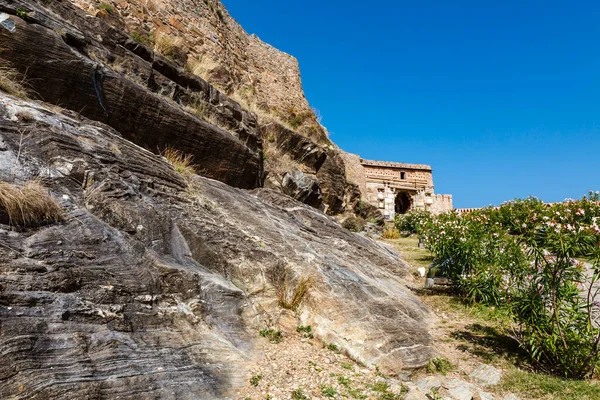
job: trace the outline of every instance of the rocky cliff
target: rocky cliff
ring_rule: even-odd
[[[153,48],[185,66],[189,70],[201,76],[227,94],[233,96],[264,115],[269,115],[300,130],[305,134],[325,143],[329,141],[326,132],[319,124],[304,95],[298,62],[295,58],[263,42],[256,35],[250,35],[233,19],[219,0],[180,0],[176,1],[156,0],[119,0],[103,2],[92,0],[71,0],[71,2],[85,10],[88,14],[96,16],[131,34],[137,40]]]
[[[259,329],[281,325],[310,324],[323,343],[335,343],[353,359],[391,373],[424,365],[432,352],[427,326],[430,314],[403,284],[407,266],[392,250],[370,239],[346,231],[322,211],[339,212],[351,206],[357,187],[346,181],[343,161],[337,151],[279,123],[262,123],[258,116],[169,57],[157,53],[125,33],[113,11],[91,15],[67,0],[0,1],[0,120],[0,180],[17,189],[34,180],[43,184],[63,212],[59,222],[43,218],[29,227],[12,218],[4,200],[16,201],[0,191],[0,353],[0,398],[184,398],[197,399],[232,398],[235,390],[247,384],[249,367],[259,355],[254,349]],[[161,155],[167,147],[191,155],[199,175],[185,176]],[[29,99],[9,95],[3,82],[14,77],[27,88]],[[31,203],[22,198],[16,210],[24,213]],[[118,2],[127,11],[136,2]]]

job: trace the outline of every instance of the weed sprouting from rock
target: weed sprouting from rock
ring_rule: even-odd
[[[306,395],[304,393],[302,388],[296,388],[291,394],[291,396],[292,400],[311,400],[309,399],[311,398]]]
[[[331,343],[327,345],[328,350],[338,353],[340,352],[340,347],[338,345]]]
[[[277,263],[269,272],[269,279],[275,288],[277,293],[278,301],[279,305],[283,308],[295,311],[298,309],[313,286],[313,279],[311,276],[305,277],[307,276],[300,277],[294,285],[289,267],[282,263]]]
[[[196,167],[193,163],[193,156],[189,154],[185,154],[181,151],[168,146],[162,153],[162,156],[166,158],[173,166],[175,171],[185,176],[190,176],[196,174]]]

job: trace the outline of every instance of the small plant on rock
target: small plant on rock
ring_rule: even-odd
[[[359,232],[363,230],[364,230],[365,224],[364,220],[361,218],[353,216],[350,216],[343,221],[342,226],[343,227],[348,230],[352,232]]]
[[[258,386],[260,381],[261,381],[262,377],[261,375],[255,375],[251,377],[250,381],[251,385],[256,387]]]
[[[341,365],[341,367],[347,370],[352,370],[353,368],[353,367],[352,363],[346,362],[342,362]]]
[[[147,34],[137,31],[133,31],[130,35],[132,39],[138,43],[139,43],[146,46],[152,46],[154,45],[154,41],[153,34],[151,33]]]
[[[172,62],[179,58],[182,54],[184,42],[183,38],[171,36],[160,32],[155,35],[154,51],[161,54]]]
[[[268,338],[270,342],[275,343],[277,344],[282,342],[283,338],[282,333],[280,330],[268,329],[264,329],[259,332],[262,337]]]
[[[282,263],[277,263],[269,272],[269,278],[276,290],[280,307],[294,311],[298,309],[313,286],[313,280],[311,276],[300,277],[295,285],[292,284],[291,272],[289,268]]]
[[[17,8],[16,11],[16,15],[20,18],[24,20],[25,20],[29,17],[28,14],[27,10],[26,10],[22,8]]]
[[[292,400],[310,400],[310,398],[306,395],[304,393],[302,389],[303,388],[296,388],[291,394],[291,396]]]
[[[313,337],[312,331],[312,327],[309,325],[305,326],[299,326],[296,328],[296,332],[301,333],[303,333],[303,336],[306,338],[312,339]]]
[[[101,2],[99,6],[98,5],[98,9],[105,12],[109,14],[113,14],[115,11],[114,7],[110,4],[105,2]]]
[[[321,387],[321,395],[322,393],[325,397],[329,397],[331,398],[336,396],[337,392],[334,387],[323,385]]]
[[[430,373],[437,373],[445,375],[453,369],[454,369],[454,365],[445,357],[438,357],[430,360],[427,366],[427,371]]]

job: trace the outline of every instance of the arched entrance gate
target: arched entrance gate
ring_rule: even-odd
[[[395,213],[398,214],[404,214],[411,209],[412,203],[411,197],[409,193],[405,192],[401,192],[396,195],[395,202]]]

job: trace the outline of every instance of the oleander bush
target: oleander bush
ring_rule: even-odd
[[[506,308],[515,319],[517,329],[515,335],[540,369],[574,378],[584,378],[592,376],[599,366],[600,331],[600,282],[600,192],[591,192],[579,200],[567,200],[561,203],[547,204],[535,198],[507,202],[496,208],[490,207],[463,214],[454,211],[436,216],[420,213],[410,213],[396,220],[397,229],[417,232],[435,257],[431,273],[448,277],[452,282],[459,296],[471,303],[477,303]]]

